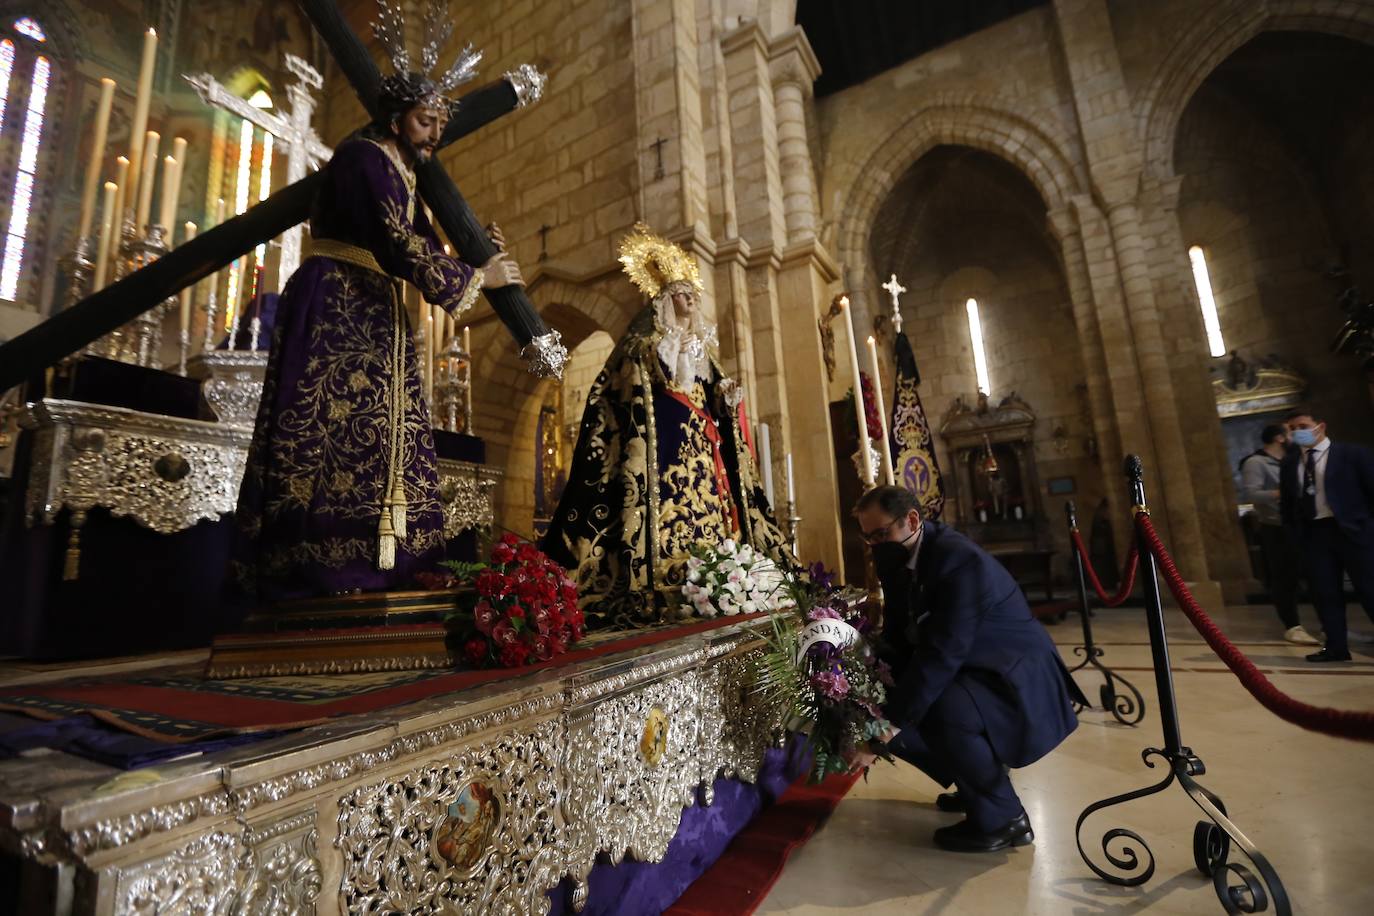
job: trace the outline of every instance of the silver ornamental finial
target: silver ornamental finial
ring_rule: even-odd
[[[535,337],[521,349],[520,357],[529,362],[528,368],[531,374],[539,378],[561,378],[568,356],[568,351],[561,343],[561,334],[556,330],[550,330],[545,334]]]
[[[518,106],[524,107],[540,100],[547,82],[547,76],[529,64],[521,64],[511,71],[505,72],[504,77],[511,85],[517,96]]]
[[[896,333],[900,333],[903,321],[900,310],[899,295],[908,290],[898,282],[894,272],[888,282],[881,286],[890,293],[892,304],[892,315],[891,319]]]

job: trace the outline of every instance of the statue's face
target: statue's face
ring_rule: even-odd
[[[392,124],[392,129],[402,150],[409,155],[415,166],[426,162],[434,155],[449,117],[448,111],[425,106],[414,106]]]
[[[695,290],[685,285],[676,285],[670,289],[670,299],[673,305],[676,317],[680,319],[689,318],[694,312],[698,304]]]

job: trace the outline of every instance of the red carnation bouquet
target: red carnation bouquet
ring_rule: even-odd
[[[424,583],[431,587],[467,586],[459,598],[460,609],[447,619],[456,628],[465,661],[473,667],[518,667],[551,659],[565,653],[584,633],[584,620],[575,586],[564,570],[531,543],[507,532],[491,546],[489,563],[443,562],[452,575],[428,578]]]

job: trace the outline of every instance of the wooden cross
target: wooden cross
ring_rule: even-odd
[[[287,157],[286,184],[294,184],[329,160],[333,151],[323,143],[310,123],[317,103],[310,91],[322,89],[322,77],[308,62],[287,52],[284,57],[285,68],[297,77],[297,81],[286,89],[291,108],[279,115],[258,108],[231,92],[208,73],[184,74],[183,79],[196,89],[205,104],[227,110],[251,122],[273,136],[276,142],[285,148]],[[302,225],[298,224],[283,234],[279,275],[283,282],[294,273],[300,262]]]
[[[654,148],[656,152],[657,158],[656,168],[654,176],[655,180],[664,178],[665,175],[663,163],[662,150],[663,145],[668,142],[665,138],[659,137],[649,145]]]
[[[881,286],[890,293],[892,304],[892,321],[896,333],[900,334],[903,321],[901,316],[899,299],[899,295],[908,290],[898,282],[894,272],[888,282]]]

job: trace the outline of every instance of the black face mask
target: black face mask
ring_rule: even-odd
[[[902,573],[910,559],[911,542],[919,535],[919,530],[900,542],[886,541],[870,546],[879,580],[888,580]]]

